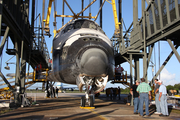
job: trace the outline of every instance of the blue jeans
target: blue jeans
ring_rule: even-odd
[[[161,113],[160,103],[159,98],[159,93],[155,95],[155,100],[156,108],[156,112]]]
[[[140,112],[140,108],[139,110],[140,106],[139,108],[140,102],[139,104],[140,101],[138,97],[135,97],[134,100],[134,113],[135,113],[137,109],[139,114]]]
[[[146,115],[149,115],[149,98],[147,93],[140,93],[140,115],[143,116],[143,105],[145,101],[145,109]]]
[[[163,93],[160,99],[160,101],[161,113],[164,115],[169,115],[168,112],[167,100],[167,96],[164,94]]]

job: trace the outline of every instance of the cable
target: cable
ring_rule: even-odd
[[[89,8],[89,13],[91,13],[91,5]],[[91,0],[89,0],[89,5],[91,2]]]

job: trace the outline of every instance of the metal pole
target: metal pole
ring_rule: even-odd
[[[122,0],[120,0],[118,1],[119,5],[118,3],[119,7],[119,23],[120,21],[119,27],[120,29],[119,38],[121,42],[119,42],[119,48],[120,54],[124,49],[124,43],[123,36],[122,32],[123,34],[122,25]],[[121,45],[122,43],[122,47]]]
[[[138,0],[133,0],[133,26],[135,27],[138,20]]]
[[[82,10],[84,9],[84,0],[82,0]],[[82,12],[82,16],[83,16],[83,12]]]
[[[63,0],[63,4],[62,11],[62,15],[64,15],[64,0]],[[62,17],[62,27],[64,24],[64,17]]]
[[[130,86],[132,86],[132,54],[130,54]]]
[[[33,34],[34,30],[34,21],[35,9],[35,0],[32,0],[32,11],[31,15],[32,13],[31,18],[31,29],[32,27],[31,31]]]
[[[147,77],[148,68],[151,56],[152,56],[152,52],[154,47],[154,44],[153,44],[150,49],[150,51],[148,55],[148,61],[146,63],[147,67],[146,65],[146,69],[144,77]],[[146,58],[147,58],[147,57],[146,56]]]
[[[147,77],[146,73],[147,69],[147,62],[146,58],[147,60],[146,47],[146,32],[145,27],[146,29],[145,24],[146,20],[145,19],[146,13],[144,10],[143,14],[144,12],[143,17],[143,32],[144,34],[143,35],[144,39],[143,37],[144,41],[143,40],[144,44],[144,49],[143,53],[144,51],[143,62],[143,75],[146,82],[147,82]]]
[[[100,26],[102,29],[102,8],[100,11]],[[100,0],[100,8],[102,4],[102,0]]]
[[[140,80],[140,75],[139,70],[140,72],[139,67],[139,58],[137,58],[136,63],[136,68],[137,80]]]
[[[19,64],[20,61],[19,58],[20,60],[19,56],[19,52],[20,52],[18,43],[17,38],[18,37],[14,36],[15,40],[15,44],[16,54],[16,67],[15,82],[15,90],[16,90],[14,95],[15,103],[15,104],[19,105],[17,104],[20,104],[19,93],[20,79],[20,75]]]
[[[3,6],[2,3],[3,5],[3,0],[0,0],[0,37],[1,35],[1,28],[2,18],[3,10]]]
[[[134,62],[135,60],[135,75],[136,79],[134,80],[140,80],[139,71],[139,58],[137,57],[136,56]]]
[[[21,58],[20,56],[21,60],[20,73],[20,94],[24,94],[25,90],[25,82],[26,68],[26,60],[25,56],[26,54],[25,55],[24,44],[24,37],[25,23],[27,21],[23,21],[25,22],[21,24],[23,24],[23,30],[21,31],[23,31],[22,35],[21,48]],[[24,20],[25,20],[25,16],[24,15]],[[22,13],[27,14],[25,12]],[[24,97],[23,98],[24,100]]]
[[[24,52],[23,53],[21,60],[21,87],[20,85],[21,94],[24,94],[25,90],[25,86],[26,72],[26,50],[23,49]]]
[[[121,23],[120,26],[122,26],[122,20],[121,22],[122,16],[122,0],[119,0],[119,22]]]
[[[136,59],[134,57],[134,62],[135,68],[133,69],[134,71],[134,78],[133,76],[134,80],[134,82],[133,80],[134,84],[137,79],[136,72]]]
[[[45,0],[43,0],[43,4],[42,13],[42,26],[41,24],[42,28],[42,34],[43,36],[44,25],[44,21],[43,23],[44,19],[45,9]]]
[[[132,86],[132,54],[130,54],[130,86]],[[133,106],[133,95],[131,98],[131,106]]]
[[[145,0],[141,0],[142,13],[142,17],[144,15],[145,7]]]

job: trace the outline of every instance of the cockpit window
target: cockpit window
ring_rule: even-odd
[[[81,22],[75,22],[74,27],[75,25],[75,29],[77,29],[81,28],[81,24],[82,26]]]
[[[65,32],[63,33],[67,32],[72,29],[73,29],[88,28],[100,31],[101,32],[104,34],[105,34],[103,30],[102,31],[101,27],[96,24],[95,23],[95,22],[87,20],[78,20],[76,21],[72,24],[66,26],[63,32]]]
[[[70,24],[69,26],[68,24],[64,30],[64,33],[69,31],[69,30],[73,29],[73,24]]]

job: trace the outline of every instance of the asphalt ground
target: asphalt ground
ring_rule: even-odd
[[[169,109],[169,113],[170,113],[169,117],[158,117],[160,116],[154,114],[155,110],[155,106],[151,106],[149,110],[151,115],[150,117],[142,117],[137,114],[133,114],[133,106],[129,106],[125,104],[123,99],[128,95],[121,95],[121,100],[116,99],[112,100],[109,98],[107,98],[105,94],[101,95],[97,98],[95,100],[95,109],[81,109],[80,106],[80,102],[81,96],[85,95],[81,93],[59,93],[59,97],[57,98],[44,98],[45,93],[28,93],[28,96],[31,96],[33,99],[33,101],[36,100],[36,104],[31,106],[32,107],[20,107],[0,115],[0,120],[121,120],[131,120],[140,119],[138,120],[145,119],[157,119],[164,120],[168,119],[173,120],[180,120],[180,114],[173,112],[172,113],[172,109]]]

